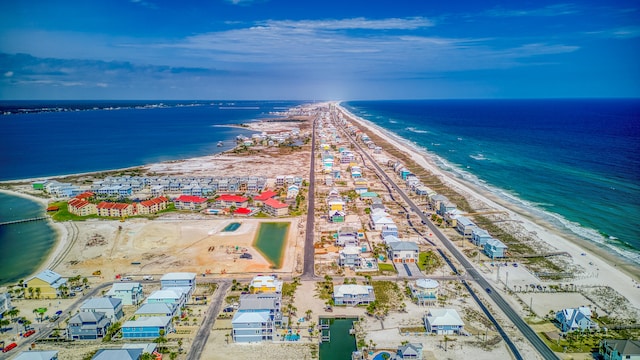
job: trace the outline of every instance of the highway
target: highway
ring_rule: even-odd
[[[312,138],[311,143],[312,145],[310,161],[309,186],[308,195],[308,204],[306,226],[304,250],[304,261],[303,272],[301,278],[306,279],[311,279],[315,278],[314,259],[315,254],[313,245],[314,243],[315,209],[315,152],[316,144],[315,140],[316,132],[316,119],[314,119],[312,126]]]
[[[544,359],[553,360],[559,359],[555,354],[537,335],[511,307],[488,281],[475,269],[471,263],[459,250],[439,229],[436,225],[432,223],[405,193],[387,174],[373,159],[368,152],[364,151],[360,145],[347,134],[351,142],[368,158],[370,162],[404,200],[408,205],[421,219],[430,229],[448,250],[464,268],[466,273],[472,277],[483,289],[489,289],[490,293],[487,294],[529,341]],[[490,318],[502,336],[516,358],[522,358],[518,350],[501,327],[489,312],[481,301],[473,291],[469,285],[465,280],[464,284],[474,298],[481,306],[483,310]],[[445,256],[445,258],[452,270],[457,271],[454,265]],[[334,121],[336,125],[342,128],[338,122]],[[440,249],[441,255],[445,254]]]

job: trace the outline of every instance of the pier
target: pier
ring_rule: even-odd
[[[27,222],[38,221],[45,220],[48,218],[44,216],[40,217],[36,217],[32,218],[15,220],[11,221],[4,222],[0,222],[0,226],[3,226],[15,224]]]

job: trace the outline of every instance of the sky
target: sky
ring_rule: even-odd
[[[203,1],[143,0],[24,0],[0,2],[0,100],[166,99],[170,100],[243,99],[260,100],[364,100],[397,99],[640,97],[640,3],[635,0],[565,1],[389,0],[209,0]]]

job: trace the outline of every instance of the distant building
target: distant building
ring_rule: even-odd
[[[275,217],[288,215],[288,205],[277,200],[272,198],[265,200],[264,203],[264,212],[270,215]]]
[[[419,258],[419,250],[418,246],[415,242],[407,241],[400,241],[388,243],[389,251],[389,258],[392,262],[397,263],[414,263],[418,262]]]
[[[113,323],[118,321],[124,316],[122,300],[117,298],[103,297],[101,298],[92,298],[85,301],[80,307],[80,311],[87,312],[100,312],[104,313],[107,318]]]
[[[418,305],[430,305],[435,304],[438,294],[439,284],[437,281],[430,279],[419,279],[414,282],[416,283],[408,285],[410,286],[412,298],[416,301]]]
[[[177,198],[173,200],[176,209],[181,210],[191,210],[195,211],[204,209],[207,205],[207,198],[197,196],[187,195],[182,195]]]
[[[137,311],[136,309],[135,315],[141,317],[156,317],[167,316],[172,317],[176,315],[178,309],[176,304],[170,303],[156,302],[158,303],[149,303],[143,304]]]
[[[138,360],[141,358],[143,351],[142,349],[99,349],[96,353],[90,360]]]
[[[105,217],[124,217],[131,216],[135,214],[135,208],[132,204],[124,203],[120,203],[106,202],[102,201],[97,206],[97,215]]]
[[[122,337],[125,339],[141,339],[156,338],[160,336],[160,330],[164,331],[164,334],[168,334],[174,331],[172,323],[172,317],[166,316],[161,316],[147,317],[141,316],[136,319],[125,322],[122,326]]]
[[[91,203],[84,199],[77,198],[73,198],[68,201],[67,206],[68,211],[72,214],[79,216],[86,216],[94,214],[97,214],[97,207],[95,204]]]
[[[277,280],[274,276],[268,276],[260,275],[253,278],[250,284],[250,289],[252,293],[278,293],[282,292],[282,287],[283,283],[281,280]]]
[[[181,287],[186,287],[190,288],[188,295],[189,299],[195,290],[196,286],[196,274],[188,272],[175,272],[171,273],[167,273],[160,278],[162,288]]]
[[[5,293],[0,293],[0,318],[2,318],[2,314],[3,314],[7,311],[12,309],[11,301],[11,297],[9,293],[7,292],[3,292]]]
[[[58,360],[58,351],[52,350],[33,350],[29,349],[29,351],[24,351],[19,354],[13,360]]]
[[[420,343],[409,343],[405,345],[399,346],[396,354],[393,360],[412,360],[414,359],[419,360],[423,359],[423,345]]]
[[[216,207],[223,208],[227,208],[233,206],[237,208],[246,207],[248,206],[248,198],[242,196],[226,194],[223,194],[218,197],[215,200]]]
[[[505,252],[508,247],[503,243],[499,240],[495,239],[490,239],[485,243],[483,251],[488,257],[492,259],[505,257]]]
[[[161,196],[148,200],[142,201],[137,204],[137,213],[142,215],[149,214],[154,214],[158,212],[166,209],[168,204],[168,200],[165,196]]]
[[[234,343],[250,342],[271,341],[276,338],[276,327],[282,323],[281,302],[281,294],[272,293],[270,294],[245,294],[240,296],[240,305],[232,320],[232,332]]]

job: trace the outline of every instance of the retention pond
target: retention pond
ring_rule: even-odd
[[[352,352],[357,350],[355,336],[349,332],[357,318],[346,318],[342,319],[334,318],[324,318],[320,317],[320,322],[322,329],[322,335],[323,341],[320,346],[319,351],[319,360],[352,360]]]
[[[271,263],[273,268],[277,269],[281,267],[287,237],[290,225],[290,222],[266,222],[260,224],[256,238],[254,242],[254,247]]]

